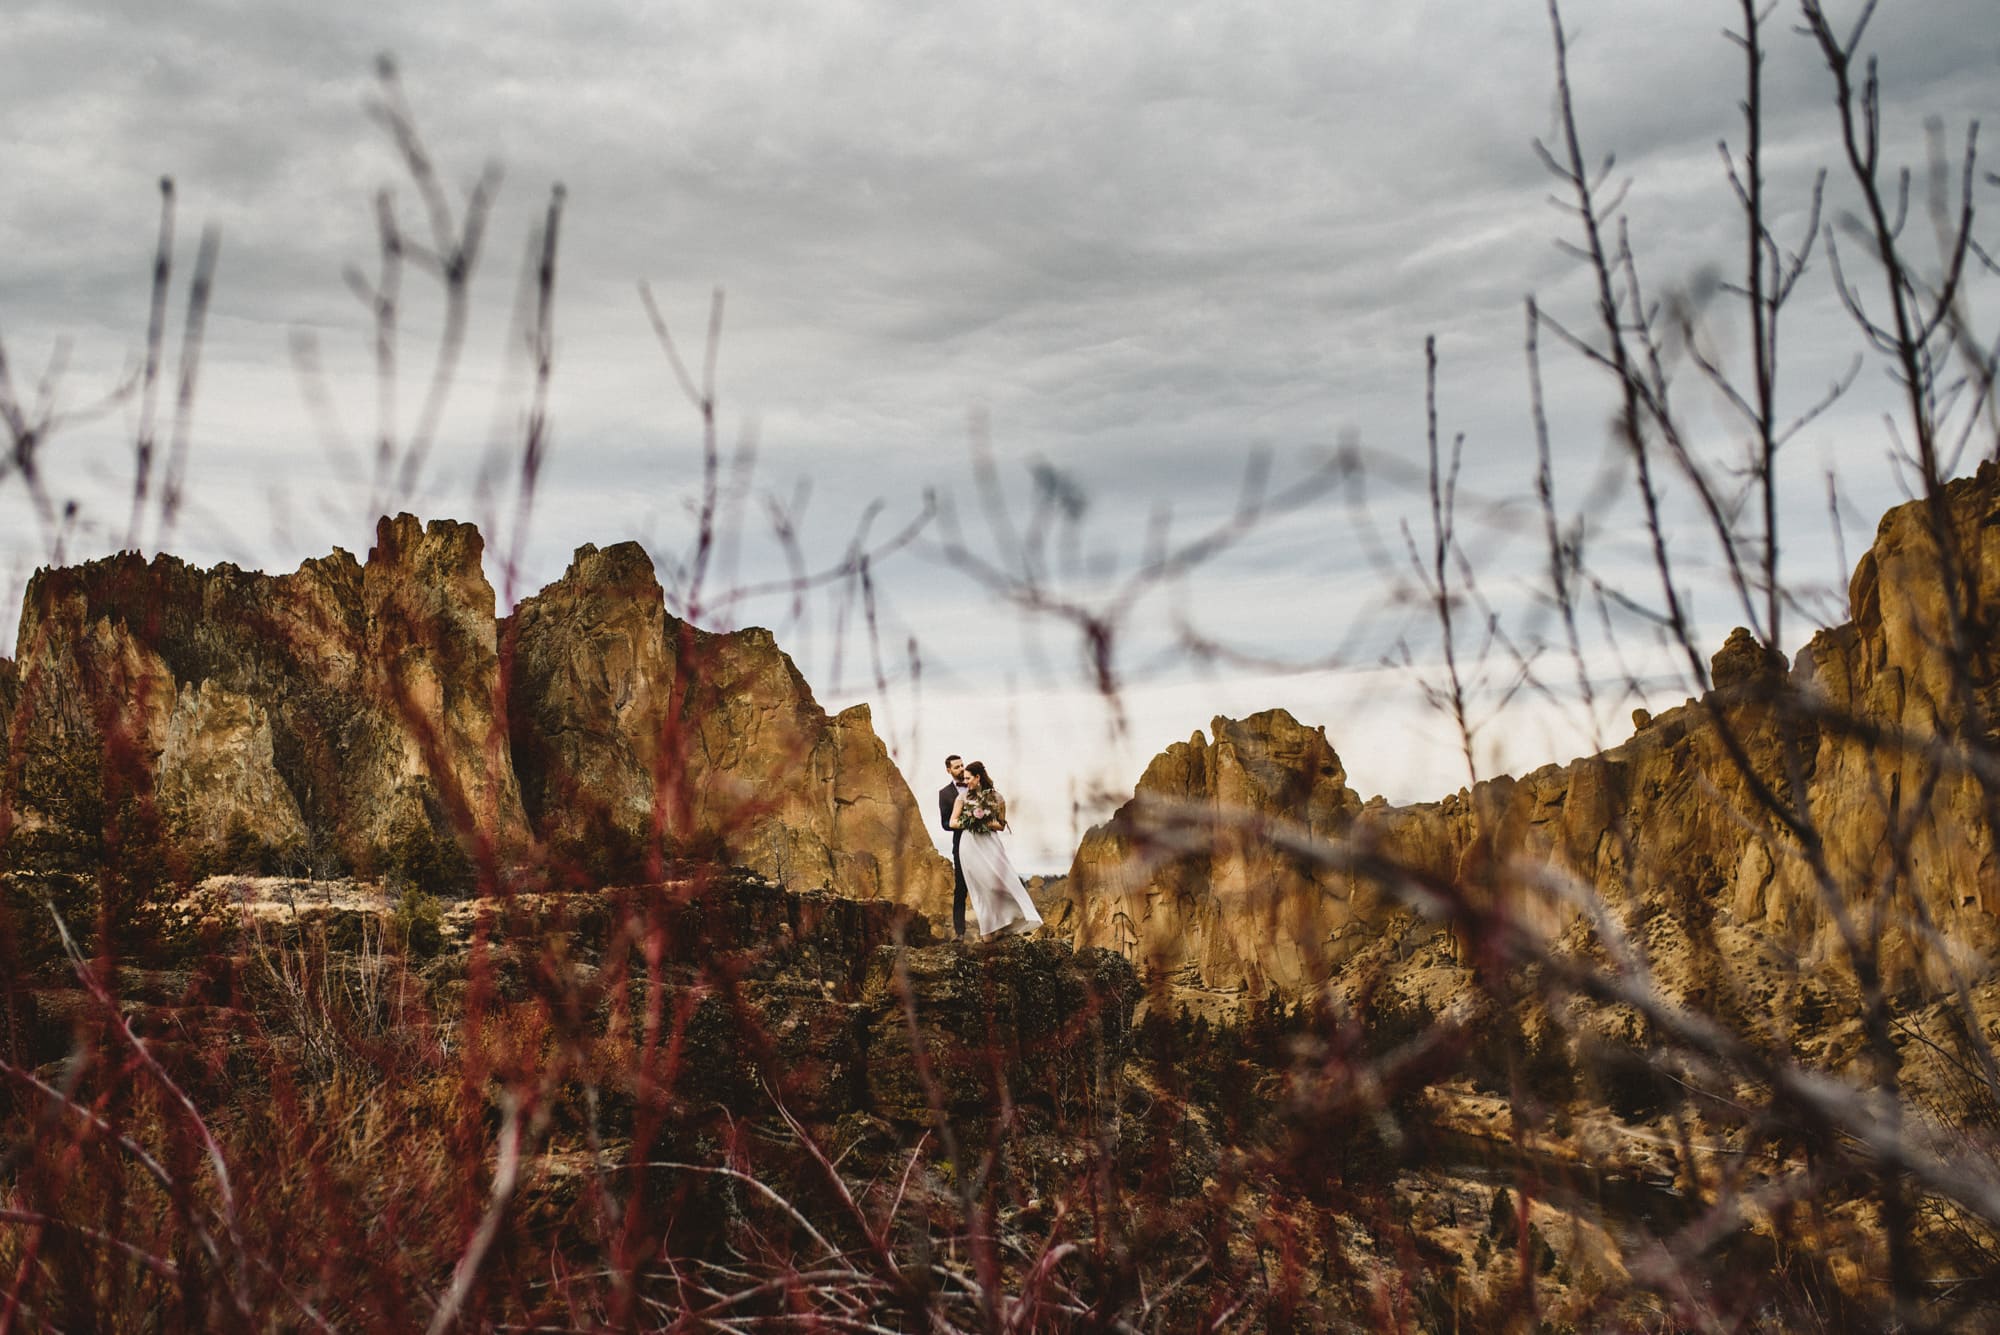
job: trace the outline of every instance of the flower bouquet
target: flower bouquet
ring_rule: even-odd
[[[960,815],[961,829],[971,832],[997,832],[1004,826],[1004,809],[992,795],[983,789],[967,792]]]

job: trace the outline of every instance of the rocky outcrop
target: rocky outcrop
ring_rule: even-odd
[[[923,950],[878,950],[870,957],[860,996],[868,1103],[877,1114],[898,1122],[924,1124],[937,1115],[957,1118],[982,1116],[994,1103],[1034,1103],[1071,1124],[1110,1106],[1107,1092],[1131,1051],[1131,1021],[1139,990],[1137,975],[1123,959],[1105,950],[1072,951],[1066,943],[1015,937],[991,942],[971,951],[949,945]]]
[[[679,676],[676,649],[669,639],[664,601],[649,558],[636,544],[626,543],[601,551],[589,545],[578,551],[564,577],[517,605],[506,626],[512,669],[509,708],[514,757],[527,808],[544,835],[579,842],[617,829],[636,837],[653,826],[656,794],[686,722],[675,713]]]
[[[15,762],[20,754],[19,736],[26,717],[19,708],[20,697],[18,669],[14,660],[0,658],[0,848],[11,841],[15,820],[15,803],[11,797],[19,790],[19,773]]]
[[[483,540],[472,525],[384,518],[365,563],[340,550],[281,576],[128,555],[36,575],[27,591],[16,660],[0,670],[9,733],[0,861],[16,867],[89,864],[115,811],[134,807],[192,867],[393,870],[468,882],[467,869],[530,860],[545,839],[563,867],[630,878],[652,857],[699,853],[748,866],[792,885],[937,909],[949,904],[950,872],[862,706],[829,718],[766,630],[707,634],[668,615],[648,558],[635,544],[580,550],[565,577],[500,621],[482,568]]]
[[[1131,803],[1083,840],[1069,879],[1075,941],[1112,947],[1195,988],[1260,998],[1272,985],[1292,996],[1335,976],[1350,959],[1414,922],[1407,892],[1415,882],[1446,886],[1484,910],[1500,909],[1550,941],[1575,922],[1579,908],[1547,893],[1544,873],[1552,868],[1592,887],[1614,908],[1668,907],[1710,933],[1739,888],[1762,893],[1774,876],[1753,799],[1704,704],[1692,703],[1654,718],[1629,741],[1594,757],[1483,782],[1437,802],[1394,806],[1377,799],[1364,805],[1343,784],[1316,827],[1301,796],[1325,773],[1325,761],[1305,760],[1288,780],[1270,777],[1256,785],[1215,783],[1214,747],[1195,740],[1171,747],[1150,766]],[[1769,702],[1714,701],[1760,780],[1783,788],[1776,718]],[[1239,721],[1214,720],[1217,737],[1308,732],[1280,710]],[[1294,847],[1303,836],[1325,856],[1306,869]],[[1206,821],[1190,825],[1187,812],[1213,808]],[[1465,962],[1449,949],[1443,959],[1454,968]]]
[[[166,555],[147,562],[133,554],[35,575],[26,594],[17,652],[26,742],[18,802],[25,824],[76,827],[63,805],[93,791],[104,801],[156,796],[183,846],[211,854],[257,846],[267,857],[293,848],[309,831],[358,866],[374,865],[400,840],[484,842],[491,849],[518,850],[527,832],[501,722],[493,591],[481,571],[482,540],[474,527],[442,521],[423,526],[407,515],[382,521],[365,565],[341,550],[277,578],[225,565],[204,572]]]
[[[0,724],[0,767],[4,767],[12,753],[13,736],[19,692],[18,669],[14,660],[0,658],[0,720],[4,720],[4,724]]]
[[[218,832],[243,831],[269,847],[290,848],[304,845],[308,833],[296,800],[277,769],[270,717],[265,707],[252,697],[232,692],[211,680],[179,687],[157,762],[159,803],[172,822],[184,829]]]
[[[584,546],[561,579],[519,605],[505,627],[515,669],[509,701],[516,758],[534,824],[544,836],[570,847],[644,848],[661,840],[678,852],[710,851],[797,889],[823,887],[848,897],[892,899],[934,914],[949,911],[952,871],[934,847],[906,784],[874,731],[865,705],[828,718],[791,660],[761,627],[724,634],[706,633],[668,614],[649,557],[634,543],[603,550]]]
[[[1284,850],[1287,839],[1337,840],[1349,830],[1362,806],[1322,728],[1302,726],[1282,709],[1241,720],[1213,719],[1213,742],[1200,733],[1158,755],[1141,778],[1133,801],[1086,835],[1073,862],[1066,887],[1078,943],[1107,946],[1198,987],[1263,989],[1267,984],[1293,991],[1324,976],[1338,958],[1340,933],[1352,914],[1370,909],[1352,902],[1353,886]]]
[[[1827,862],[1837,880],[1880,870],[1885,853],[1907,844],[1908,880],[1934,922],[1950,937],[1990,955],[2000,939],[1992,924],[2000,908],[2000,876],[1994,862],[2000,788],[1988,772],[2000,697],[2000,639],[1994,632],[1994,612],[2000,604],[2000,471],[1990,464],[1946,488],[1942,548],[1926,505],[1916,501],[1888,512],[1850,582],[1851,623],[1818,633],[1800,655],[1791,683],[1820,722],[1809,775],[1812,807],[1827,838]],[[1811,879],[1780,865],[1770,873],[1738,878],[1729,903],[1738,920],[1794,922],[1810,912],[1818,891]]]
[[[930,1126],[942,1112],[964,1132],[1031,1106],[1044,1117],[1076,1128],[1104,1105],[1131,1052],[1138,979],[1128,964],[1113,953],[1018,937],[970,949],[933,940],[927,920],[896,904],[793,891],[739,868],[675,863],[666,881],[571,893],[477,896],[438,907],[431,935],[412,939],[397,896],[370,882],[216,876],[174,907],[164,955],[196,941],[196,962],[226,953],[256,957],[252,944],[330,952],[331,967],[358,968],[386,942],[414,964],[421,956],[427,1005],[444,1016],[465,1008],[472,974],[479,973],[483,1008],[531,1010],[554,995],[591,1030],[607,1113],[628,1114],[639,1083],[634,1051],[616,1026],[617,998],[604,979],[643,989],[654,975],[684,1017],[681,1088],[744,1116],[766,1113],[774,1090],[793,1113],[821,1121],[861,1112],[899,1125]],[[69,1020],[88,1011],[89,997],[58,971],[28,992],[34,1023],[24,1026],[31,1058],[55,1062],[70,1049]],[[120,995],[165,1028],[202,984],[198,969],[126,970],[119,975]],[[245,1001],[271,1000],[257,987]]]
[[[1401,807],[1354,801],[1329,747],[1279,711],[1213,725],[1217,741],[1173,745],[1151,764],[1128,808],[1085,837],[1070,876],[1076,940],[1107,945],[1206,988],[1291,990],[1318,982],[1387,926],[1403,907],[1385,895],[1384,866],[1405,869],[1487,909],[1503,909],[1551,942],[1577,938],[1579,903],[1550,891],[1549,871],[1569,877],[1642,931],[1671,992],[1752,1014],[1772,1001],[1771,952],[1814,966],[1843,960],[1840,919],[1870,922],[1889,979],[1936,983],[1953,959],[1982,973],[2000,946],[2000,878],[1994,863],[2000,784],[1980,778],[2000,714],[2000,665],[1991,609],[2000,604],[2000,472],[1989,464],[1944,491],[1944,543],[1921,501],[1890,511],[1852,577],[1850,622],[1817,633],[1792,665],[1739,628],[1711,660],[1709,693],[1656,716],[1640,710],[1632,738],[1597,755],[1489,781],[1438,802]],[[1299,872],[1279,849],[1307,830],[1341,861],[1368,871]],[[1231,838],[1176,847],[1190,810],[1210,809],[1213,828],[1258,831],[1250,846]]]

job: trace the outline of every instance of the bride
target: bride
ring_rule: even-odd
[[[958,850],[969,903],[984,938],[991,939],[1007,933],[1027,932],[1043,923],[1012,864],[1000,834],[1007,829],[1005,801],[996,790],[983,762],[973,761],[964,767],[965,790],[958,798],[948,822],[951,828],[962,831]]]

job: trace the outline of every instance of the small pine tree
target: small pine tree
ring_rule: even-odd
[[[1510,1248],[1516,1245],[1519,1235],[1519,1221],[1517,1208],[1509,1191],[1503,1186],[1497,1190],[1489,1213],[1488,1234],[1500,1248]]]

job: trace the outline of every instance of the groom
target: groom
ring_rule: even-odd
[[[963,830],[951,830],[954,874],[953,923],[955,938],[964,937],[967,897],[967,890],[960,858],[960,838]],[[950,829],[950,819],[957,800],[964,792],[964,764],[961,757],[955,754],[946,757],[945,766],[952,780],[939,791],[941,822],[945,829]]]

